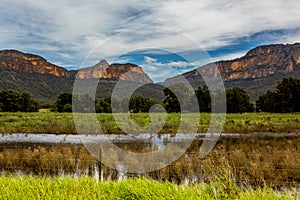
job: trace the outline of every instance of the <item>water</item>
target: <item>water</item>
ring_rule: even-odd
[[[91,176],[96,180],[122,180],[129,177],[139,177],[143,176],[162,181],[167,180],[174,183],[189,184],[205,182],[210,180],[216,175],[225,175],[228,179],[235,180],[241,185],[249,186],[255,184],[264,184],[263,177],[267,183],[274,187],[281,186],[287,187],[296,185],[300,183],[300,150],[299,145],[300,139],[300,135],[296,133],[284,133],[280,134],[268,133],[235,134],[227,133],[221,134],[218,142],[213,150],[204,158],[199,158],[198,153],[206,134],[165,134],[113,135],[99,135],[95,136],[75,135],[32,134],[17,133],[15,134],[2,134],[0,137],[0,170],[3,173],[9,172],[18,175],[54,175],[77,177],[85,175]],[[176,161],[170,165],[161,169],[147,173],[128,173],[125,167],[119,162],[119,170],[114,169],[99,162],[86,150],[82,143],[92,143],[100,140],[103,142],[113,141],[118,147],[135,152],[143,152],[156,151],[163,148],[170,142],[180,143],[190,139],[194,139],[192,143],[185,153]],[[222,168],[229,165],[233,167],[224,172]]]
[[[160,148],[163,148],[165,141],[174,142],[181,142],[186,139],[196,138],[197,139],[204,139],[207,134],[206,133],[186,134],[176,133],[178,134],[160,134],[162,135],[154,134],[126,135],[111,134],[107,135],[88,135],[90,136],[82,135],[74,135],[58,134],[60,135],[52,134],[41,134],[19,133],[14,133],[10,134],[2,134],[0,137],[0,143],[28,143],[45,144],[62,143],[79,144],[91,142],[92,144],[95,140],[99,141],[103,141],[126,142],[147,142],[155,144]],[[221,133],[219,138],[241,138],[264,137],[268,136],[285,137],[295,137],[299,136],[299,133],[280,133],[282,134],[274,133],[268,133],[252,133],[248,134],[228,133]]]

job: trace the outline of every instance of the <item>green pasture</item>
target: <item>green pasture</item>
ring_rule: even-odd
[[[72,113],[58,113],[43,111],[44,112],[30,113],[0,113],[0,133],[41,133],[64,134],[77,134],[73,119]],[[226,118],[222,132],[227,133],[241,133],[264,132],[286,133],[293,132],[299,132],[300,128],[300,113],[279,114],[261,113],[245,113],[241,114],[226,114]],[[199,114],[193,113],[185,114],[175,113],[167,114],[167,119],[162,130],[161,128],[160,133],[177,133],[181,122],[183,132],[190,132],[195,129],[189,128],[194,125],[195,121]],[[117,125],[112,114],[105,113],[105,114],[97,114],[98,121],[104,133],[109,134],[120,134],[124,133]],[[146,113],[139,113],[135,114],[130,114],[133,121],[140,126],[146,126],[151,123],[149,115]],[[198,132],[207,132],[211,118],[211,114],[207,113],[201,113],[198,124]],[[161,113],[155,113],[158,120]],[[184,120],[180,121],[183,115]],[[118,115],[128,115],[123,113]]]
[[[30,113],[0,113],[0,133],[42,133],[65,134],[77,134],[77,132],[73,121],[73,117],[72,113],[61,113],[47,112]],[[227,133],[241,133],[264,132],[286,133],[293,132],[299,132],[300,128],[300,113],[277,114],[263,113],[246,113],[242,114],[226,114],[226,118],[222,132]],[[177,133],[180,125],[184,126],[183,130],[190,132],[194,132],[195,128],[191,128],[195,123],[195,119],[200,115],[195,113],[189,114],[171,113],[167,115],[167,119],[162,130],[160,130],[160,133]],[[97,114],[98,123],[99,122],[104,133],[109,134],[120,134],[124,133],[117,125],[112,114],[105,113]],[[151,123],[149,115],[146,113],[138,113],[136,114],[130,114],[134,122],[141,127],[149,125]],[[209,126],[211,114],[201,112],[198,124],[198,132],[206,132]],[[183,115],[184,120],[181,124],[181,115]],[[162,113],[155,113],[159,118]],[[116,114],[119,115],[127,115],[125,114]]]

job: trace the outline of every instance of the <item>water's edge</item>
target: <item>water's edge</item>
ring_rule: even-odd
[[[262,137],[300,137],[300,133],[283,133],[261,132],[256,132],[254,133],[243,134],[235,133],[196,133],[194,134],[190,133],[186,134],[182,133],[172,134],[154,134],[146,133],[135,135],[126,135],[112,134],[87,135],[81,135],[53,134],[19,133],[2,133],[0,136],[0,144],[7,143],[32,143],[53,144],[57,143],[72,144],[78,144],[87,143],[95,141],[101,141],[126,142],[131,142],[135,141],[140,142],[152,142],[156,143],[168,139],[168,141],[177,142],[196,139],[202,140],[207,139],[208,141],[211,134],[219,135],[221,139],[222,138],[249,138],[253,137],[257,138]]]

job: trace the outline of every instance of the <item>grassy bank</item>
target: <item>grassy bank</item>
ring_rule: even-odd
[[[77,132],[73,122],[73,117],[71,113],[61,113],[39,112],[37,113],[0,113],[0,133],[43,133],[66,134],[76,134]],[[244,114],[227,114],[225,123],[223,128],[223,132],[236,133],[267,132],[300,132],[300,113],[290,114],[279,114],[257,113],[246,113]],[[98,120],[104,133],[109,134],[121,134],[123,133],[115,122],[112,114],[97,114]],[[180,114],[175,113],[167,114],[167,120],[163,128],[159,133],[177,133],[181,118]],[[210,120],[210,114],[205,113],[201,113],[198,128],[198,132],[206,132],[209,126]],[[147,126],[150,122],[149,114],[140,113],[138,114],[132,114],[132,119],[141,126]],[[187,115],[186,121],[184,121],[184,125],[188,133],[190,124],[197,114],[184,114]],[[158,112],[157,115],[161,115]]]
[[[0,177],[0,199],[292,199],[289,194],[282,192],[280,193],[268,188],[260,189],[251,189],[239,188],[231,184],[225,184],[219,181],[212,182],[207,184],[203,183],[190,186],[182,185],[175,185],[168,182],[161,183],[147,179],[128,179],[117,182],[99,182],[87,177],[73,179],[71,178],[43,178],[21,177]],[[296,192],[294,198],[297,199]]]

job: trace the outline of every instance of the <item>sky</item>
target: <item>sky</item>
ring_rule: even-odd
[[[177,74],[185,72],[213,61],[232,59],[243,56],[249,50],[257,46],[278,43],[286,44],[300,42],[300,3],[296,0],[200,0],[154,0],[150,1],[130,0],[126,1],[120,0],[109,1],[99,0],[50,0],[0,0],[0,49],[16,49],[24,52],[41,55],[50,62],[68,69],[75,69],[92,66],[104,59],[111,63],[115,62],[124,63],[134,63],[142,66],[144,71],[148,73],[153,80],[157,82]]]

